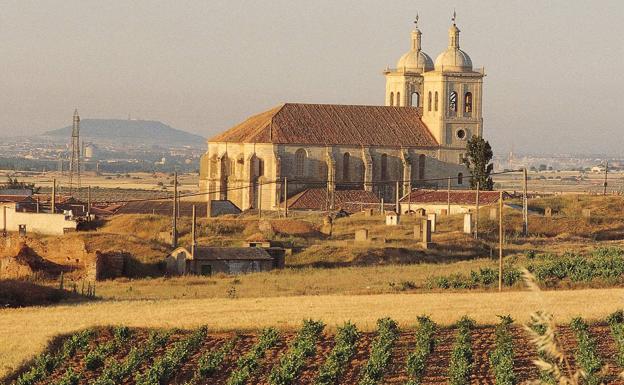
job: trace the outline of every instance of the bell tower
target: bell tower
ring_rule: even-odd
[[[385,106],[410,106],[422,108],[423,78],[424,72],[433,70],[433,61],[427,54],[423,52],[421,47],[422,33],[418,27],[418,14],[414,20],[415,27],[410,36],[410,49],[397,62],[396,68],[392,69],[388,68],[383,72],[386,78]]]
[[[468,54],[460,49],[460,31],[455,22],[456,17],[454,13],[449,31],[449,46],[436,59],[433,71],[423,73],[424,82],[423,91],[423,108],[422,119],[441,146],[453,151],[445,151],[447,159],[441,159],[449,162],[461,163],[460,159],[465,152],[467,140],[474,135],[482,136],[483,123],[482,110],[482,86],[485,73],[483,68],[473,69],[472,62]]]

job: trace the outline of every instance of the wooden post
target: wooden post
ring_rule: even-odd
[[[285,218],[288,217],[288,207],[287,203],[288,195],[288,182],[287,177],[284,177],[284,216]]]
[[[89,184],[87,191],[87,215],[90,219],[91,203],[91,187]]]
[[[527,171],[526,167],[524,168],[523,169],[523,233],[526,238],[528,235],[528,203],[527,190],[528,178]]]
[[[53,182],[51,200],[51,213],[55,213],[56,201],[56,180],[54,177]]]
[[[499,291],[502,291],[502,286],[503,264],[503,238],[504,234],[503,229],[503,193],[501,190],[499,198]]]
[[[399,190],[400,184],[398,180],[396,181],[395,200],[395,211],[398,215],[402,214],[400,212],[400,204],[399,202],[400,198],[400,194]]]
[[[40,204],[39,197],[36,197],[36,213],[40,213]]]
[[[606,195],[607,191],[607,187],[608,183],[607,184],[608,176],[608,161],[606,161],[605,166],[605,170],[603,188],[603,195]]]
[[[3,206],[3,236],[5,236],[6,238],[7,232],[7,223],[6,214],[7,216],[6,206]]]
[[[410,183],[408,194],[408,214],[410,214],[412,210],[411,209],[411,190],[412,192],[411,185],[411,180]]]
[[[479,197],[480,185],[479,181],[477,181],[476,200],[476,204],[475,223],[475,227],[474,238],[478,240],[478,233],[479,213]]]
[[[191,254],[193,258],[195,257],[196,241],[196,207],[194,204],[192,207],[192,221],[191,236],[192,240],[191,249]]]
[[[173,197],[172,216],[172,248],[176,249],[177,245],[177,235],[178,237],[177,230],[177,173],[178,172],[174,173],[174,193]]]
[[[450,215],[451,213],[451,201],[450,197],[451,193],[451,179],[449,176],[448,180],[447,191],[447,215]]]
[[[258,182],[258,218],[260,219],[262,216],[262,183],[260,182]]]

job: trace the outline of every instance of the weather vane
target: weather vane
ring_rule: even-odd
[[[419,14],[417,12],[414,22],[415,25],[417,29],[418,28]]]
[[[453,24],[457,23],[456,22],[456,12],[454,8],[454,10],[452,20]]]

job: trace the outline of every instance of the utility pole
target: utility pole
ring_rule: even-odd
[[[288,196],[288,181],[287,177],[284,177],[284,217],[287,218],[288,216],[288,206],[287,202]]]
[[[177,228],[177,171],[174,174],[174,190],[172,210],[172,248],[177,248],[178,239]]]
[[[56,180],[54,177],[53,182],[51,200],[51,213],[55,214],[56,202]]]
[[[481,182],[477,181],[476,200],[476,208],[475,223],[475,227],[474,238],[478,240],[478,234],[479,214],[479,199],[480,183]]]
[[[400,196],[399,189],[400,185],[398,180],[396,181],[395,194],[395,210],[398,216],[399,215],[401,214],[399,199],[400,201]]]
[[[499,292],[502,291],[502,286],[503,264],[503,206],[503,193],[501,190],[499,198]]]
[[[71,138],[72,140],[72,151],[70,163],[69,186],[69,190],[70,196],[73,196],[74,183],[77,183],[77,188],[79,191],[81,182],[80,173],[80,159],[81,155],[80,142],[80,137],[79,133],[80,129],[80,118],[76,109],[73,116],[73,122]]]
[[[3,236],[6,237],[7,235],[7,221],[6,217],[7,213],[6,209],[6,205],[4,206],[3,207]]]
[[[258,218],[261,219],[262,215],[262,183],[260,182],[258,182]]]
[[[450,200],[451,192],[451,180],[449,176],[448,180],[447,193],[447,215],[450,215],[451,213],[451,198]]]
[[[527,189],[528,179],[527,170],[525,166],[523,169],[523,232],[525,237],[529,236],[528,235],[528,204]]]
[[[191,236],[192,240],[191,249],[191,254],[193,258],[195,257],[196,241],[196,207],[194,204],[192,207],[192,223]]]
[[[89,185],[87,189],[87,214],[88,218],[90,218],[91,206],[91,186]]]
[[[608,161],[606,161],[605,166],[605,170],[603,188],[603,195],[606,195],[608,182],[607,183],[608,177]]]

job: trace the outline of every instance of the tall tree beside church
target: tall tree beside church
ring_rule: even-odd
[[[478,136],[474,136],[467,142],[467,152],[463,162],[469,170],[471,175],[470,182],[471,189],[477,189],[477,182],[479,182],[479,190],[493,190],[493,181],[490,175],[493,169],[493,164],[490,162],[493,156],[493,152],[489,142]]]

